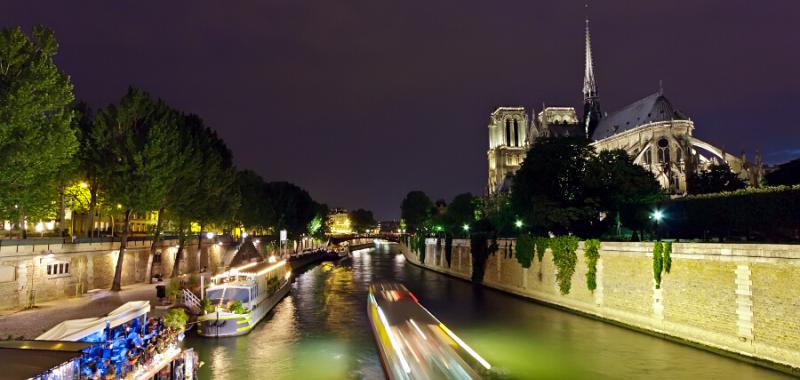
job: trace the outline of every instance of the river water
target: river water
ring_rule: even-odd
[[[396,245],[386,244],[373,249],[354,252],[353,257],[337,264],[324,263],[297,275],[290,294],[248,335],[234,338],[212,339],[190,337],[186,343],[198,351],[204,364],[200,371],[201,379],[238,380],[273,379],[380,379],[384,377],[366,315],[366,299],[368,286],[372,280],[396,280],[405,284],[432,313],[510,379],[775,379],[788,377],[780,373],[711,353],[541,305],[419,268],[405,262]]]

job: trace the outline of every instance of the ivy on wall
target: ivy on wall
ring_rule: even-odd
[[[452,242],[453,238],[451,234],[447,234],[445,238],[445,256],[447,263],[448,267],[452,266],[451,265],[452,253]]]
[[[664,266],[664,270],[666,273],[670,273],[671,267],[672,242],[664,242],[663,257]]]
[[[533,260],[534,252],[534,238],[530,235],[526,234],[522,234],[518,236],[515,254],[517,260],[523,268],[530,268],[531,264]]]
[[[576,236],[558,236],[549,240],[551,250],[553,254],[553,262],[557,269],[556,278],[561,294],[565,295],[569,293],[571,288],[571,280],[574,273],[577,260],[577,256],[576,252],[579,240]]]
[[[595,239],[585,240],[584,247],[584,253],[586,260],[587,266],[586,281],[588,289],[593,292],[597,286],[596,280],[597,266],[597,262],[599,258],[600,241]]]
[[[541,263],[545,252],[548,246],[548,244],[549,238],[545,237],[535,237],[534,239],[534,243],[537,257],[539,262]]]
[[[419,253],[419,256],[421,263],[425,264],[426,252],[426,240],[425,236],[419,236],[417,242],[417,249]]]
[[[653,251],[653,270],[656,289],[660,289],[661,282],[662,278],[663,264],[663,247],[661,242],[657,241],[654,246]]]

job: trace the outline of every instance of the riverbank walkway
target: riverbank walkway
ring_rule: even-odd
[[[160,305],[159,301],[156,295],[155,284],[147,284],[141,283],[124,287],[120,292],[114,292],[104,289],[93,290],[80,297],[69,298],[37,303],[35,308],[26,310],[10,310],[0,311],[0,340],[15,339],[34,339],[57,324],[65,320],[95,317],[105,315],[120,306],[130,301],[140,301],[149,300],[152,305]],[[154,308],[152,313],[157,314],[159,310]]]

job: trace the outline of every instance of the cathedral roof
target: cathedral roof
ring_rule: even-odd
[[[660,91],[635,102],[612,114],[601,119],[591,137],[594,140],[601,140],[632,129],[644,124],[661,121],[678,120],[687,120],[688,118],[673,106],[669,100]]]

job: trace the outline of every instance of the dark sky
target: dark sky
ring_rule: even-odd
[[[44,24],[54,29],[62,46],[57,62],[72,77],[78,97],[98,108],[120,98],[130,83],[143,88],[184,111],[200,114],[229,143],[240,168],[253,169],[268,180],[288,180],[307,188],[313,197],[334,207],[372,208],[380,219],[399,218],[399,204],[406,191],[418,189],[448,200],[460,192],[482,193],[486,182],[487,117],[498,105],[550,106],[580,106],[583,65],[584,1],[412,0],[150,1],[4,1],[0,8],[0,26]],[[760,147],[766,160],[775,164],[800,155],[800,124],[797,119],[800,96],[800,30],[796,24],[800,0],[709,0],[631,1],[595,1],[590,10],[597,80],[603,108],[609,112],[657,90],[660,79],[671,102],[694,119],[699,137],[735,153]]]

